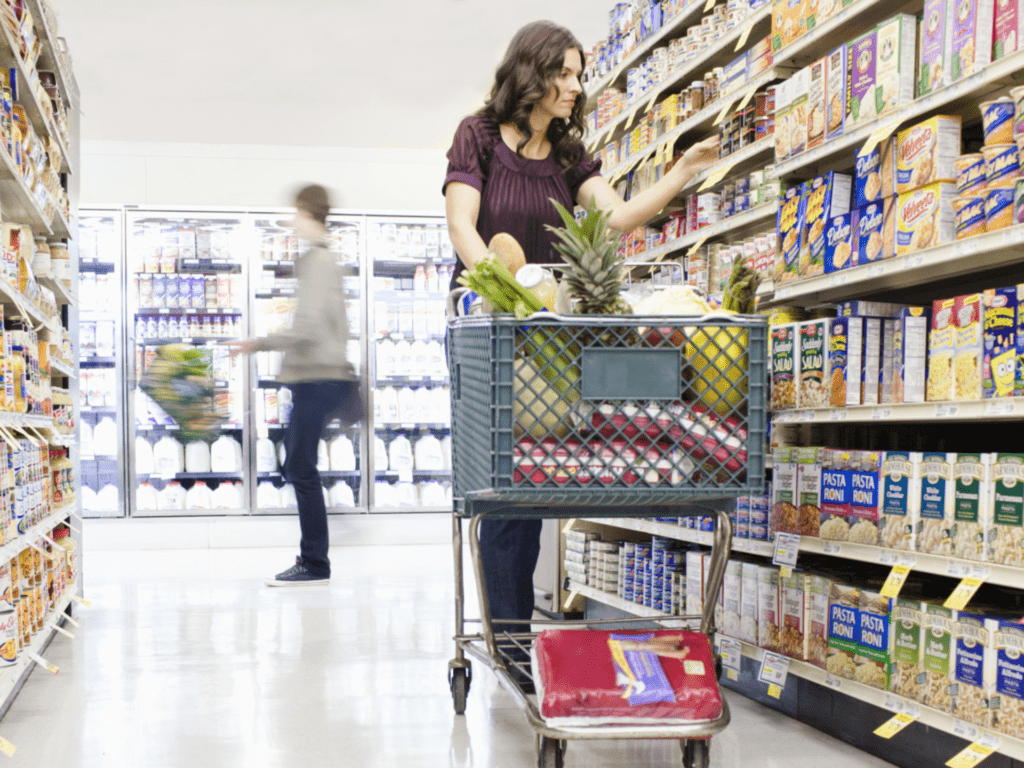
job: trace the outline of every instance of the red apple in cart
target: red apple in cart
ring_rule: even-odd
[[[595,408],[591,415],[591,425],[604,437],[610,440],[619,437],[632,439],[643,433],[652,440],[658,440],[664,428],[657,422],[662,411],[661,406],[652,403],[642,408],[630,401],[618,406],[606,403],[601,404]]]
[[[669,412],[677,415],[665,431],[669,438],[680,446],[693,460],[700,461],[712,456],[719,465],[736,472],[745,464],[747,457],[746,445],[747,431],[733,418],[722,419],[707,407],[700,404],[688,404],[677,401],[666,407]]]
[[[638,482],[640,478],[638,471],[639,451],[624,440],[613,440],[609,443],[595,440],[588,443],[591,454],[588,464],[589,472],[600,482],[606,484],[621,482],[632,485]]]
[[[660,485],[664,484],[679,485],[692,478],[697,466],[678,448],[655,444],[645,450],[643,456],[643,464],[645,468],[643,480],[651,485]]]
[[[677,327],[659,327],[649,329],[646,335],[645,339],[648,345],[652,347],[662,346],[666,341],[670,346],[683,347],[686,342],[686,338],[682,330]]]
[[[569,440],[563,445],[552,439],[545,440],[538,444],[530,438],[522,438],[513,450],[514,466],[514,482],[518,484],[527,479],[534,485],[541,485],[552,483],[563,485],[576,478],[581,482],[589,482],[589,477],[583,467],[583,463],[589,455],[579,440]]]

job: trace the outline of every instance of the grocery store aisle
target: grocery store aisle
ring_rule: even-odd
[[[37,671],[0,726],[0,734],[18,747],[12,765],[81,768],[273,768],[320,765],[526,768],[536,764],[533,735],[520,712],[487,671],[478,669],[465,718],[454,716],[445,677],[451,650],[451,563],[447,547],[433,546],[345,547],[331,552],[336,575],[330,587],[275,591],[262,586],[262,577],[288,566],[291,550],[190,550],[93,554],[85,566],[87,596],[94,606],[80,610],[76,640],[58,636],[45,656],[61,669],[56,677]],[[733,724],[714,744],[712,756],[716,766],[870,768],[888,765],[789,719],[733,694]],[[680,753],[674,741],[571,744],[568,766],[678,766]]]

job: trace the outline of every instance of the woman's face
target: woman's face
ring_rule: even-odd
[[[579,50],[570,47],[565,53],[562,69],[551,80],[548,93],[542,101],[535,107],[553,118],[557,117],[565,119],[569,118],[576,100],[583,90],[579,78],[582,72],[582,62]]]

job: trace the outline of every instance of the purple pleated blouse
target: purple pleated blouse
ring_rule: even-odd
[[[457,129],[452,146],[447,155],[449,162],[442,193],[452,181],[469,184],[482,194],[476,229],[486,244],[498,232],[511,234],[522,246],[528,263],[559,263],[562,259],[552,247],[557,238],[543,227],[547,224],[558,227],[565,225],[549,199],[553,198],[570,210],[575,205],[580,188],[585,181],[600,174],[601,162],[586,154],[576,166],[565,169],[551,156],[542,160],[528,159],[519,155],[502,140],[498,123],[491,118],[476,115],[465,118]],[[460,259],[455,269],[455,277],[465,269]]]

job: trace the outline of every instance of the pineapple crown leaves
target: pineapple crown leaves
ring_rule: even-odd
[[[553,198],[549,198],[566,226],[562,228],[545,225],[546,228],[557,236],[571,248],[591,247],[596,250],[618,245],[619,235],[608,226],[609,214],[597,208],[596,201],[592,201],[587,213],[582,222],[578,222],[572,212],[566,208]]]

